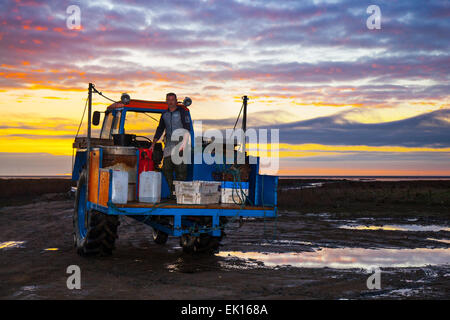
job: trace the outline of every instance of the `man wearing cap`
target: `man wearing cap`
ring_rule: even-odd
[[[168,105],[168,109],[164,112],[162,114],[151,145],[151,150],[153,150],[156,142],[159,140],[164,131],[166,132],[165,139],[165,146],[163,155],[164,157],[162,170],[170,189],[170,198],[174,199],[173,190],[174,192],[173,177],[175,171],[176,180],[184,181],[187,177],[187,164],[183,162],[179,164],[175,164],[172,160],[171,154],[173,149],[180,142],[171,140],[174,130],[183,128],[187,130],[183,138],[180,149],[180,153],[185,149],[191,128],[191,123],[189,114],[187,110],[177,105],[177,97],[175,93],[168,93],[166,96],[166,101]]]

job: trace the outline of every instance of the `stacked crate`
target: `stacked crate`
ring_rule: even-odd
[[[249,183],[245,182],[221,181],[221,203],[242,204],[242,200],[244,203],[249,194]]]
[[[176,200],[177,198],[177,204],[210,204],[219,203],[221,195],[220,188],[222,182],[210,181],[174,181]]]

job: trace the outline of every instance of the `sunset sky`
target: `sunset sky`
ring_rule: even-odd
[[[325,0],[293,1],[243,0],[237,1],[189,0],[167,1],[136,0],[122,1],[23,1],[1,0],[0,21],[0,175],[55,175],[71,173],[72,143],[82,114],[89,81],[110,98],[119,99],[122,92],[128,92],[132,98],[147,100],[164,100],[166,92],[175,91],[179,98],[192,97],[191,116],[208,127],[232,128],[241,105],[240,96],[249,95],[248,122],[251,128],[280,129],[280,175],[450,175],[450,1],[349,1]],[[67,27],[67,8],[76,4],[81,10],[81,27],[74,31]],[[366,10],[373,3],[381,9],[381,29],[368,29],[366,22],[370,15]],[[94,99],[94,110],[102,111],[110,103],[97,95]]]

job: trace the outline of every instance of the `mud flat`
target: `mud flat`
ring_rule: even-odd
[[[35,178],[0,178],[0,207],[23,204],[48,199],[63,198],[68,196],[72,186],[76,185],[70,178],[49,178],[37,177]]]
[[[340,216],[393,216],[404,217],[413,216],[450,218],[450,180],[387,181],[366,181],[310,179],[280,179],[278,199],[280,209],[293,210],[302,213],[316,213],[327,212],[336,214]]]
[[[445,188],[421,186],[422,190],[431,190],[431,202],[418,207],[415,211],[388,211],[382,206],[380,211],[363,210],[368,204],[365,199],[359,204],[348,203],[332,210],[308,210],[306,201],[292,209],[290,201],[284,206],[284,191],[280,191],[280,210],[277,220],[247,219],[241,227],[236,224],[229,228],[218,253],[211,256],[192,256],[183,254],[176,238],[169,238],[167,245],[161,246],[152,243],[150,228],[129,218],[122,217],[116,249],[111,257],[85,259],[78,256],[73,248],[72,231],[73,200],[53,196],[20,205],[0,207],[0,299],[450,299],[450,237],[448,213],[434,204],[441,195],[446,206]],[[78,265],[81,269],[81,290],[68,290],[66,284],[68,275],[65,271],[69,265]],[[379,267],[381,278],[381,289],[368,289],[366,282],[375,269]],[[322,187],[290,190],[285,192],[297,192],[300,199],[305,199],[305,192],[321,189],[323,202],[328,193],[326,182]],[[397,197],[389,198],[387,191],[385,204],[390,206]],[[361,187],[349,186],[348,193]],[[363,195],[369,191],[361,188]]]

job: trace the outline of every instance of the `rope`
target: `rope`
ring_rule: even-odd
[[[226,167],[224,164],[224,169],[219,169],[220,172],[225,173],[230,173],[233,178],[233,185],[239,184],[240,196],[238,192],[237,194],[241,202],[237,203],[233,195],[235,191],[235,188],[232,188],[232,198],[234,203],[241,205],[238,211],[230,220],[223,224],[219,224],[217,227],[203,228],[201,229],[200,233],[208,233],[217,230],[226,228],[228,224],[235,222],[239,217],[239,215],[244,208],[247,200],[252,206],[253,204],[251,200],[245,193],[242,188],[242,182],[240,178],[240,169],[238,168],[231,169]],[[196,224],[188,230],[196,236],[196,230],[198,234],[198,228]],[[216,167],[220,166],[216,163]]]
[[[84,118],[87,107],[88,100],[88,96],[86,99],[85,105],[80,123],[78,127],[77,132],[75,136],[75,140],[77,138]],[[104,95],[93,86],[93,91],[97,93],[101,96],[113,102],[117,102],[116,101]],[[72,167],[71,171],[73,170],[74,160],[74,150],[72,147]]]
[[[78,127],[77,132],[75,136],[75,140],[78,136],[79,132],[82,125],[85,113],[87,108],[88,98],[87,96],[84,109],[80,123]],[[72,148],[72,166],[71,171],[73,171],[74,161],[74,148]]]
[[[244,106],[244,102],[243,102],[239,113],[233,128],[233,130],[230,135],[229,138],[230,138],[232,134],[233,134],[239,119]]]
[[[94,87],[96,86],[93,86],[93,90],[94,92],[99,94],[99,95],[112,102],[116,103],[119,101],[116,101],[104,95],[103,94],[103,93],[99,91]]]
[[[148,221],[146,220],[150,217],[151,217],[150,213],[154,211],[156,208],[160,208],[170,204],[172,204],[167,201],[164,202],[156,203],[152,206],[150,207],[148,211],[145,211],[135,215],[147,215],[147,216],[142,222]],[[129,214],[127,211],[123,210],[116,206],[111,202],[107,205],[109,206],[114,210],[119,211],[117,212],[123,213],[128,215]]]
[[[77,132],[75,138],[78,136],[80,130],[84,117],[87,107],[88,99],[88,98],[87,96],[85,103],[84,109],[80,123],[78,127]]]

